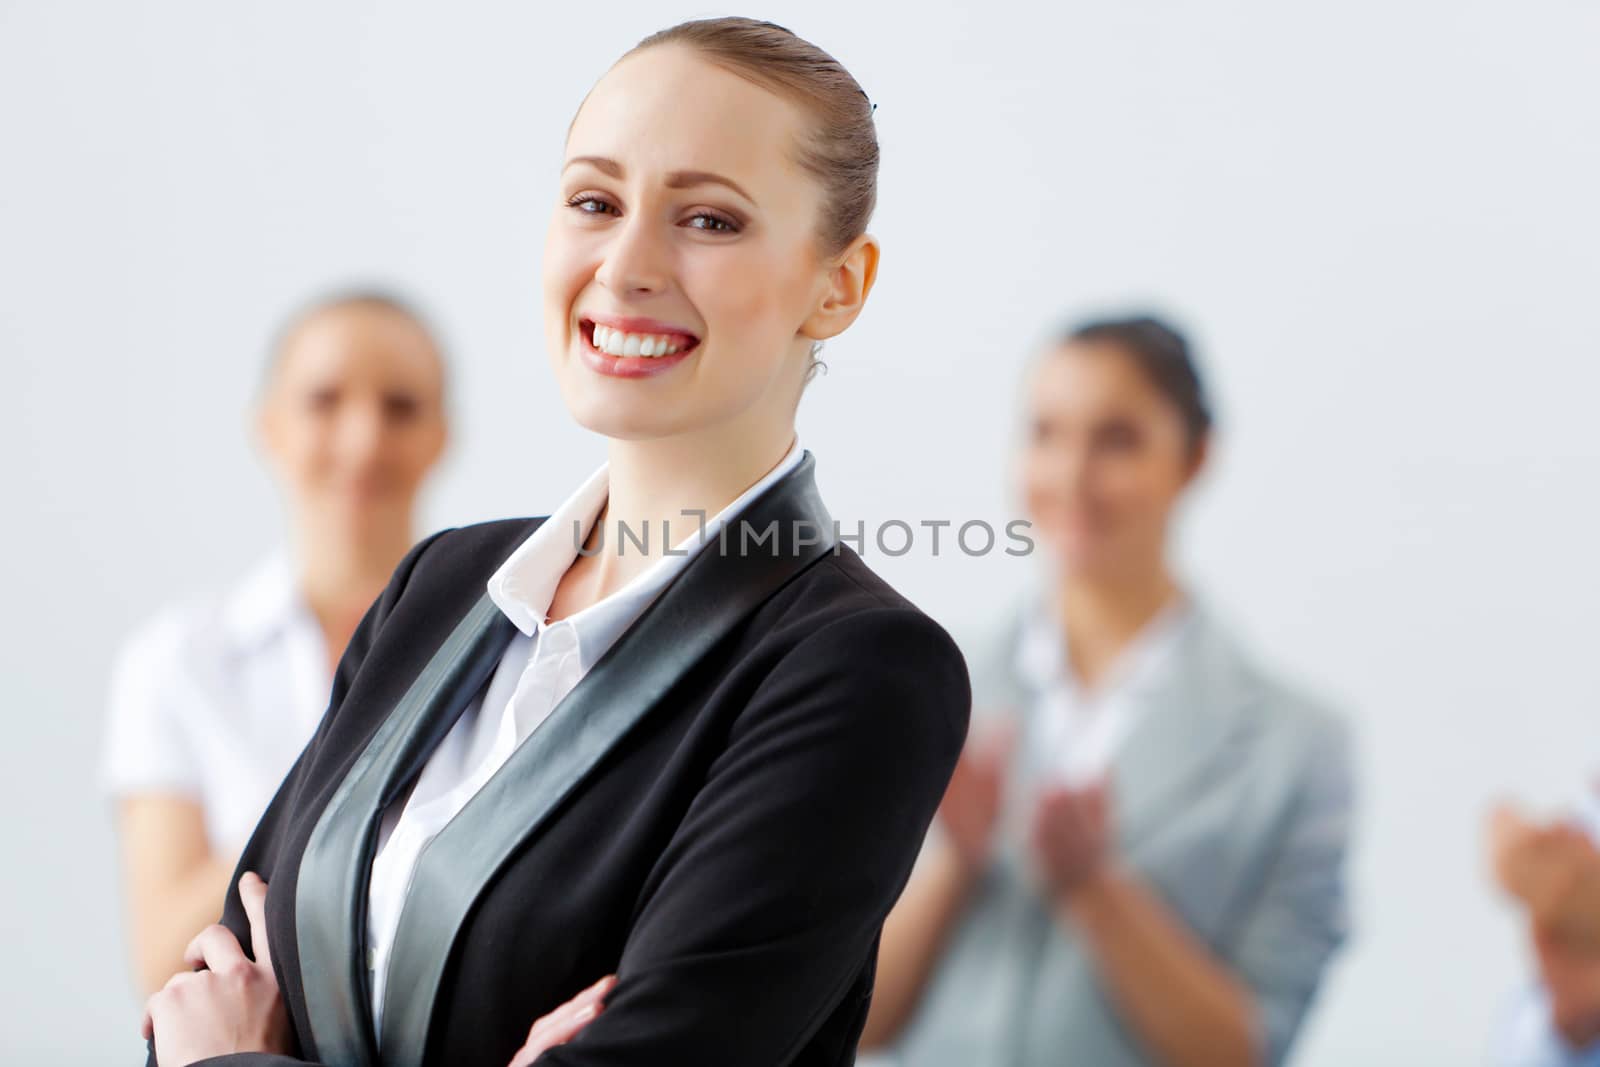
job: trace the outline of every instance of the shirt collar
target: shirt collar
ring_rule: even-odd
[[[1027,608],[1017,649],[1016,668],[1023,679],[1036,688],[1043,688],[1063,680],[1067,674],[1064,637],[1050,610],[1047,601],[1041,597]]]
[[[1156,669],[1177,644],[1195,614],[1195,608],[1187,595],[1181,595],[1149,620],[1112,664],[1099,688],[1103,692],[1137,686],[1150,679]],[[1036,689],[1061,685],[1080,688],[1069,667],[1066,641],[1048,596],[1039,596],[1027,608],[1017,651],[1016,668],[1023,679]]]
[[[578,555],[578,549],[587,538],[609,494],[608,464],[603,464],[515,550],[488,580],[487,594],[524,635],[532,636],[547,625],[546,618],[557,584]],[[722,510],[675,545],[673,554],[662,557],[622,588],[566,619],[577,637],[581,668],[585,671],[699,551],[713,540],[720,529],[755,497],[798,465],[804,454],[797,436],[782,461]]]
[[[287,551],[280,548],[258,561],[228,596],[223,607],[222,621],[227,636],[236,647],[247,648],[261,644],[290,623],[301,605],[293,565]]]

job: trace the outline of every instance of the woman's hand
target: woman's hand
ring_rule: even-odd
[[[1102,779],[1082,788],[1051,784],[1041,790],[1035,805],[1030,836],[1033,852],[1046,887],[1053,899],[1065,901],[1090,882],[1105,868],[1109,845],[1109,786]]]
[[[1553,1023],[1571,1045],[1582,1048],[1600,1040],[1600,953],[1576,947],[1551,932],[1535,928],[1532,937],[1538,960],[1541,979],[1549,998]]]
[[[616,984],[616,975],[608,975],[561,1006],[536,1021],[531,1029],[526,1043],[514,1056],[508,1067],[529,1067],[545,1050],[568,1042],[584,1029],[604,1008],[603,998]]]
[[[1600,953],[1600,851],[1582,829],[1564,822],[1541,824],[1526,819],[1509,806],[1501,806],[1492,813],[1489,825],[1489,849],[1495,874],[1502,887],[1525,907],[1534,923],[1548,932],[1562,936],[1590,953]]]
[[[142,1034],[153,1039],[163,1067],[183,1067],[209,1057],[242,1052],[290,1052],[292,1041],[289,1022],[272,967],[264,912],[267,884],[251,871],[240,878],[239,894],[249,920],[256,961],[248,959],[233,932],[221,925],[210,926],[196,936],[185,951],[185,963],[206,969],[177,974],[147,1001]]]
[[[1004,778],[1015,736],[1014,728],[1008,725],[969,740],[958,760],[938,810],[937,815],[963,869],[969,873],[982,870],[988,862],[1001,804]]]

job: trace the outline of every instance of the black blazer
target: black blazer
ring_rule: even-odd
[[[574,1041],[544,1054],[538,1063],[576,1067],[850,1065],[870,1001],[881,924],[903,888],[965,738],[971,696],[965,663],[949,635],[827,535],[833,526],[815,493],[810,456],[745,508],[746,531],[781,526],[778,538],[740,552],[736,534],[701,551],[420,857],[391,955],[381,1042],[372,1035],[364,946],[367,879],[380,812],[413,777],[491,672],[514,629],[484,593],[487,579],[543,519],[504,520],[443,531],[415,546],[361,623],[337,667],[328,712],[262,818],[238,865],[269,880],[266,916],[274,964],[298,1046],[294,1055],[240,1054],[204,1060],[208,1066],[505,1067],[535,1020],[609,972],[619,976],[602,1013]],[[221,919],[251,951],[236,875]]]

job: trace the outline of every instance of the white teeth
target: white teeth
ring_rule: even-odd
[[[593,330],[593,343],[595,348],[614,356],[655,358],[676,353],[681,349],[666,335],[630,334],[594,323]]]

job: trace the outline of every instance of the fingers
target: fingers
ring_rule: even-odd
[[[985,762],[1002,761],[1009,755],[1016,742],[1018,732],[1017,723],[1014,716],[1008,714],[986,726],[978,736],[973,739],[972,747]]]
[[[540,1051],[558,1045],[564,1044],[576,1037],[600,1011],[600,1005],[591,1003],[577,1009],[567,1010],[558,1015],[550,1017],[551,1021],[530,1035],[530,1043],[537,1045]]]
[[[1052,782],[1040,790],[1033,813],[1031,832],[1033,847],[1050,855],[1089,852],[1099,852],[1109,835],[1107,820],[1109,805],[1103,785],[1097,783],[1081,788]]]
[[[1017,744],[1018,730],[1016,722],[1009,717],[988,727],[984,732],[970,747],[971,763],[988,775],[997,777],[1003,773],[1011,758]]]
[[[1103,775],[1093,783],[1088,796],[1088,810],[1091,822],[1095,828],[1097,833],[1103,836],[1109,832],[1112,802],[1112,783],[1109,777]]]
[[[1035,846],[1053,850],[1054,843],[1065,836],[1069,836],[1076,831],[1076,819],[1075,814],[1076,800],[1072,789],[1052,783],[1041,790],[1034,810],[1032,822],[1032,836]]]
[[[221,924],[214,924],[205,928],[189,943],[184,952],[184,962],[193,969],[205,968],[214,971],[223,972],[249,962],[233,932]]]
[[[1069,829],[1075,841],[1086,842],[1094,838],[1095,828],[1093,822],[1092,801],[1087,790],[1076,789],[1068,791],[1062,803],[1061,820],[1063,825]]]
[[[615,975],[607,975],[558,1008],[537,1020],[530,1030],[528,1040],[512,1061],[510,1067],[522,1067],[533,1062],[544,1050],[568,1042],[579,1033],[603,1010],[605,997],[615,985],[617,980]]]
[[[604,998],[617,983],[617,977],[614,973],[603,977],[579,995],[580,998],[592,997],[598,1000]]]
[[[1486,820],[1486,834],[1490,861],[1502,883],[1508,883],[1508,866],[1518,832],[1521,827],[1521,821],[1514,808],[1509,803],[1499,802],[1492,807]]]
[[[148,1041],[154,1037],[155,1019],[157,1014],[161,1013],[170,999],[173,991],[183,984],[203,980],[205,976],[193,971],[176,973],[166,982],[162,989],[153,994],[146,999],[143,1015],[141,1021],[141,1037]]]
[[[1108,809],[1108,799],[1103,782],[1093,782],[1086,786],[1079,787],[1057,783],[1047,784],[1039,791],[1035,819],[1042,818],[1057,826],[1070,826],[1079,831],[1099,825]]]
[[[1489,810],[1489,822],[1491,826],[1497,826],[1506,820],[1518,818],[1518,810],[1515,804],[1505,798],[1498,798],[1491,803]]]
[[[616,983],[616,975],[607,975],[556,1009],[537,1020],[530,1031],[530,1037],[568,1025],[582,1015],[579,1029],[597,1013],[602,1004],[604,997]]]
[[[1037,796],[1035,808],[1035,822],[1059,820],[1072,802],[1072,790],[1068,787],[1055,783],[1050,783],[1041,788]]]
[[[566,1012],[572,1015],[583,1015],[587,1018],[598,1012],[603,1005],[604,998],[615,985],[617,980],[615,975],[608,975],[599,980],[575,997],[555,1013]]]
[[[1017,724],[1009,709],[999,709],[987,713],[974,715],[958,760],[958,766],[988,770],[1003,767],[1014,746],[1017,733]]]
[[[239,894],[250,925],[251,940],[257,963],[265,967],[271,968],[271,959],[268,934],[264,911],[268,884],[253,872],[245,872],[239,880]]]

